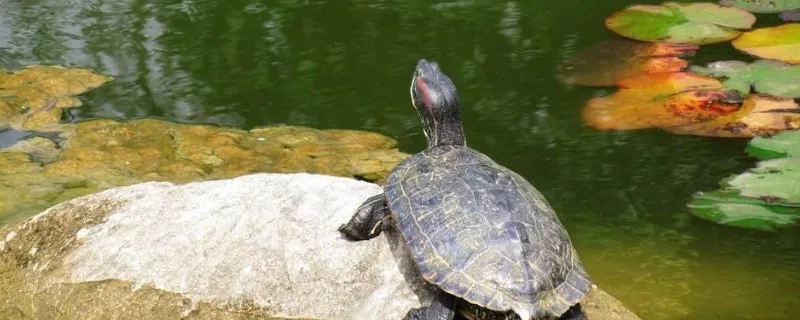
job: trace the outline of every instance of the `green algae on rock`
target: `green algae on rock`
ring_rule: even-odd
[[[49,66],[31,65],[18,70],[9,72],[0,68],[0,128],[10,126],[18,129],[33,130],[43,129],[55,124],[61,119],[62,109],[80,106],[81,102],[75,96],[102,85],[110,81],[110,77],[98,74],[89,69],[81,68],[67,68],[59,66]]]
[[[77,125],[68,134],[64,149],[57,161],[46,168],[47,172],[81,171],[89,168],[106,167],[128,175],[150,180],[188,181],[213,178],[226,178],[256,172],[306,172],[342,176],[359,177],[369,181],[380,181],[396,163],[405,158],[405,154],[396,151],[396,140],[375,133],[343,130],[319,130],[300,127],[282,126],[246,131],[212,126],[175,124],[153,119],[143,119],[122,123],[111,120],[91,121]]]
[[[47,149],[45,142],[41,148],[32,147],[27,139],[0,153],[0,221],[14,219],[32,214],[58,202],[113,187],[148,181],[184,182],[233,177],[256,172],[305,172],[350,177],[381,183],[390,170],[408,155],[397,151],[395,140],[376,133],[347,130],[320,130],[302,127],[280,126],[256,129],[248,131],[213,126],[177,124],[153,119],[143,119],[127,122],[119,122],[112,120],[96,120],[75,124],[60,125],[62,142],[61,148]]]

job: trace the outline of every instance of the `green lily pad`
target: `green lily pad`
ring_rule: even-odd
[[[722,181],[720,190],[707,193],[700,192],[694,195],[692,200],[688,205],[689,210],[698,217],[718,223],[738,227],[765,230],[773,230],[800,225],[800,188],[797,187],[800,180],[800,156],[800,141],[800,132],[792,131],[778,134],[768,138],[754,138],[748,147],[748,153],[762,159],[771,159],[759,162],[756,168]]]
[[[756,13],[775,13],[800,8],[800,0],[721,0],[720,2],[722,5],[734,7]]]
[[[692,202],[688,206],[691,212],[697,216],[709,221],[730,226],[767,231],[773,231],[795,225],[800,222],[800,206],[781,204],[772,204],[760,199],[754,199],[740,196],[735,192],[714,191],[714,192],[694,194]]]
[[[764,160],[788,157],[795,157],[800,158],[800,132],[794,131],[785,131],[770,137],[756,137],[750,142],[746,150],[749,155]]]
[[[661,5],[634,5],[613,14],[606,19],[606,26],[615,33],[625,37],[637,40],[653,42],[663,41],[665,42],[695,44],[705,44],[729,41],[739,36],[741,32],[736,29],[747,29],[751,28],[756,19],[751,13],[737,8],[725,7],[711,3],[684,3],[666,2]]]
[[[742,196],[753,198],[767,198],[773,201],[784,201],[796,204],[800,206],[800,188],[797,188],[797,184],[800,179],[800,159],[796,158],[780,158],[759,162],[756,168],[728,180],[724,183],[740,191]]]
[[[784,98],[800,98],[800,65],[796,66],[776,61],[766,60],[759,60],[750,64],[739,61],[720,61],[708,64],[706,68],[694,66],[689,70],[698,74],[721,78],[727,78],[722,82],[726,88],[739,91],[743,94],[747,94],[751,92],[751,87],[757,92]]]

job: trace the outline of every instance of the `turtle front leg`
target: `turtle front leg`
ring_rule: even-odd
[[[382,231],[381,227],[383,219],[388,217],[390,212],[385,198],[383,193],[369,198],[359,206],[349,222],[340,226],[337,230],[348,239],[354,241],[367,240],[378,236]]]
[[[434,299],[428,307],[411,309],[402,320],[453,320],[455,316],[455,298],[452,296],[440,290]]]

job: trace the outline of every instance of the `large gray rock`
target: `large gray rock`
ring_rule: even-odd
[[[176,185],[156,182],[112,189],[57,205],[21,224],[0,229],[0,318],[61,319],[172,319],[179,317],[194,319],[250,319],[270,317],[324,319],[399,319],[411,308],[426,303],[429,293],[417,277],[397,234],[391,232],[373,240],[354,243],[343,240],[336,230],[365,198],[381,192],[380,186],[351,179],[307,174],[258,174],[233,179]],[[638,319],[617,301],[595,289],[585,301],[591,319]]]

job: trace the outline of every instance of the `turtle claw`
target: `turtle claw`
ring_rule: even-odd
[[[382,231],[380,227],[383,219],[389,215],[389,210],[383,193],[369,198],[357,208],[355,213],[347,223],[340,226],[338,230],[347,240],[354,241],[369,240],[379,235]]]
[[[373,235],[367,233],[367,234],[358,229],[352,224],[343,224],[337,229],[348,241],[357,241],[368,240],[378,235],[377,234]]]
[[[424,314],[424,309],[420,308],[416,308],[410,310],[403,319],[404,320],[428,320],[423,318]]]
[[[435,311],[430,309],[430,307],[426,308],[415,308],[410,310],[402,320],[454,320],[454,313],[450,310]]]
[[[439,291],[430,306],[419,308],[414,308],[410,310],[402,320],[453,320],[455,316],[455,299],[446,293]]]

